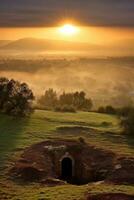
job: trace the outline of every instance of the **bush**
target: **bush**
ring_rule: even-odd
[[[129,114],[134,108],[130,107],[121,107],[123,108],[119,108],[117,111],[117,113],[119,116],[126,117],[129,115]]]
[[[101,126],[105,127],[109,127],[113,125],[112,124],[111,122],[105,122],[105,121],[101,123]]]
[[[98,113],[105,113],[105,108],[102,106],[98,108]]]
[[[86,143],[84,138],[83,137],[79,137],[78,139],[80,143],[85,144]]]
[[[76,111],[74,107],[75,106],[64,105],[63,106],[59,106],[55,107],[55,111],[58,112],[70,112],[75,113]]]
[[[134,137],[134,110],[133,107],[131,111],[129,111],[129,114],[128,112],[127,116],[121,118],[121,126],[123,127],[125,134],[129,135]]]
[[[105,113],[110,114],[116,114],[116,109],[111,106],[106,106],[105,111]]]
[[[116,109],[109,105],[105,107],[102,106],[98,108],[98,113],[102,113],[111,114],[116,114],[117,113]]]

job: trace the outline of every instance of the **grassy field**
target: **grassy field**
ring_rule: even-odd
[[[97,191],[107,190],[109,188],[110,191],[114,190],[114,187],[105,185],[99,186],[92,185],[86,186],[71,186],[71,185],[49,188],[42,188],[38,185],[21,186],[16,184],[11,181],[7,180],[6,170],[15,160],[22,153],[24,149],[32,144],[42,141],[49,138],[75,138],[82,137],[86,138],[86,141],[94,145],[115,151],[115,152],[125,154],[129,156],[133,156],[134,152],[134,147],[133,149],[134,141],[131,139],[126,137],[125,135],[121,134],[121,129],[119,125],[119,119],[115,116],[90,112],[66,113],[62,113],[47,111],[41,111],[37,110],[32,114],[30,118],[20,119],[4,115],[0,115],[0,196],[3,196],[0,200],[7,199],[11,199],[15,200],[19,199],[38,200],[44,199],[45,200],[57,199],[62,200],[66,200],[68,199],[73,200],[80,199],[89,189],[94,192]],[[81,132],[74,132],[74,135],[71,131],[65,132],[59,131],[62,126],[64,130],[69,130],[70,127],[83,127],[90,128],[89,130]],[[117,190],[121,190],[127,193],[132,193],[133,187],[129,186],[120,186],[115,188]]]
[[[130,195],[134,194],[134,187],[132,186],[127,186],[121,185],[119,186],[103,184],[97,185],[93,184],[80,186],[68,185],[59,186],[53,187],[41,187],[43,186],[36,184],[35,186],[34,184],[26,186],[22,185],[23,186],[17,185],[11,185],[10,191],[9,189],[9,183],[7,187],[4,187],[4,190],[0,189],[1,199],[2,200],[6,199],[11,200],[83,200],[87,193],[95,194],[102,193],[123,193],[130,194]]]

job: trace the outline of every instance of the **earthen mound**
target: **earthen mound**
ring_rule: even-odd
[[[65,140],[57,139],[49,140],[33,145],[25,150],[20,159],[16,162],[14,166],[10,171],[10,175],[15,179],[19,179],[25,181],[30,181],[28,182],[34,181],[41,182],[49,179],[59,179],[67,182],[73,184],[85,184],[91,182],[103,181],[108,181],[118,183],[133,183],[134,181],[133,175],[134,169],[134,158],[117,157],[112,151],[108,151],[103,149],[97,148],[88,144],[81,138],[78,140]]]

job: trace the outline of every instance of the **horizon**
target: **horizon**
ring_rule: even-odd
[[[116,43],[116,41],[122,40],[126,41],[124,40],[134,39],[134,28],[121,28],[92,27],[77,27],[79,28],[79,32],[71,36],[65,35],[60,33],[59,30],[60,27],[57,27],[53,28],[0,28],[0,32],[1,40],[18,40],[24,38],[46,39],[53,40],[58,40],[76,42],[80,42],[97,44],[101,44]]]

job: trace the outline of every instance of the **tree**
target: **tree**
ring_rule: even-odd
[[[98,113],[105,113],[105,108],[102,106],[101,105],[98,109]]]
[[[42,106],[47,109],[51,109],[55,108],[55,107],[57,104],[58,100],[56,91],[55,91],[51,88],[47,90],[46,90],[44,95],[42,95],[38,101],[38,103]]]
[[[102,106],[98,108],[98,113],[102,113],[111,114],[117,114],[117,109],[116,109],[113,107],[109,105],[105,107]]]
[[[87,98],[86,99],[86,95],[85,92],[82,91],[78,92],[79,91],[72,93],[68,93],[62,92],[64,93],[60,95],[59,100],[59,104],[63,106],[63,105],[67,105],[72,106],[77,110],[82,110],[87,111],[91,110],[93,103],[92,105],[92,100]]]
[[[6,78],[0,78],[0,111],[7,114],[11,115],[20,116],[24,116],[29,115],[32,111],[32,101],[34,100],[34,96],[32,91],[31,91],[26,83],[21,83],[12,79],[10,80],[9,80]]]
[[[105,112],[105,113],[110,114],[116,114],[116,109],[109,105],[107,107],[106,105]]]
[[[59,104],[63,106],[64,105],[73,105],[73,93],[68,93],[62,92],[64,93],[60,95],[59,100]]]
[[[71,110],[75,111],[77,110],[90,111],[92,107],[92,100],[90,98],[86,98],[86,96],[85,92],[82,91],[80,92],[77,91],[77,92],[68,93],[64,92],[60,95],[58,97],[56,91],[50,88],[50,89],[45,91],[45,94],[41,96],[42,97],[38,100],[38,104],[40,108],[46,109],[51,110],[49,109],[58,110]]]
[[[128,116],[132,109],[132,107],[124,107],[117,109],[117,114],[122,117],[124,117]]]

